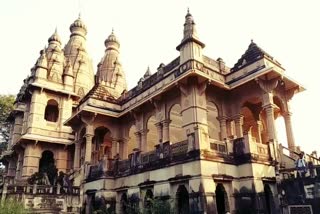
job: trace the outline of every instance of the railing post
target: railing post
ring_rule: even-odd
[[[37,184],[33,184],[33,189],[32,193],[35,194],[37,193]]]

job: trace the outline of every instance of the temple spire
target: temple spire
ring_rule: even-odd
[[[187,13],[185,17],[185,20],[183,34],[183,38],[181,42],[176,48],[180,53],[180,63],[182,63],[190,59],[196,59],[202,61],[202,50],[205,46],[206,45],[199,40],[195,24],[194,19],[190,12],[189,8],[188,7]]]

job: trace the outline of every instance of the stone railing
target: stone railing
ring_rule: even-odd
[[[12,184],[8,184],[10,185],[5,184],[3,188],[3,194],[24,194],[37,195],[41,194],[52,195],[79,195],[80,193],[80,189],[79,187],[71,186],[70,187],[66,186],[62,186],[56,185],[58,186],[48,185],[38,185],[36,184],[32,185]]]
[[[100,164],[96,165],[90,166],[90,171],[87,178],[90,181],[98,179],[104,176],[108,177],[109,176],[119,176],[138,173],[144,171],[163,167],[166,165],[174,164],[179,161],[192,158],[196,155],[191,152],[188,152],[188,142],[189,141],[185,140],[180,142],[172,144],[171,146],[169,142],[164,143],[161,145],[155,145],[156,149],[152,151],[141,153],[141,151],[136,151],[130,154],[128,159],[121,160],[119,159],[113,159],[111,166],[108,170],[104,171]]]
[[[233,153],[235,157],[235,159],[242,161],[240,162],[245,162],[249,160],[269,161],[271,157],[270,154],[269,144],[266,144],[258,143],[254,141],[250,141],[250,136],[246,135],[244,137],[235,139],[233,141]]]
[[[210,149],[215,152],[218,153],[226,154],[228,153],[228,149],[227,142],[220,141],[216,140],[210,139]]]

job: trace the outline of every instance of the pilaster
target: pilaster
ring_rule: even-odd
[[[283,115],[286,129],[286,133],[287,137],[288,147],[291,151],[295,151],[295,142],[293,132],[291,120],[291,117],[292,113],[290,112],[285,112]]]
[[[74,166],[73,166],[75,170],[79,169],[80,167],[80,154],[81,156],[80,151],[80,146],[81,146],[79,142],[75,142],[75,146],[74,157]]]
[[[219,117],[218,119],[220,123],[221,136],[221,140],[223,140],[227,138],[227,117],[223,116]]]
[[[243,117],[244,119],[243,115],[239,114],[234,117],[235,124],[236,134],[237,138],[239,138],[243,137]]]
[[[158,135],[158,139],[159,143],[162,143],[163,141],[163,126],[161,122],[159,122],[155,124],[155,125],[157,129]]]
[[[85,135],[86,143],[85,158],[85,163],[91,163],[92,149],[92,141],[93,135],[91,134],[87,134]]]
[[[147,133],[150,131],[147,129],[143,129],[145,130],[140,131],[141,137],[141,151],[146,152],[147,152],[148,148],[147,141]]]
[[[162,121],[163,133],[163,142],[169,142],[170,140],[170,135],[169,128],[171,121],[172,120],[167,119]]]

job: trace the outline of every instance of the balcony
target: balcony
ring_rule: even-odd
[[[149,152],[141,153],[140,151],[136,151],[130,154],[128,159],[121,160],[117,159],[113,159],[110,166],[105,169],[103,167],[103,163],[98,163],[100,164],[90,166],[90,171],[87,178],[87,181],[92,181],[98,179],[102,177],[117,177],[129,175],[138,173],[150,170],[157,169],[176,164],[197,158],[199,156],[199,152],[193,151],[188,152],[188,142],[189,141],[185,140],[171,145],[169,142],[157,145],[155,150]]]

